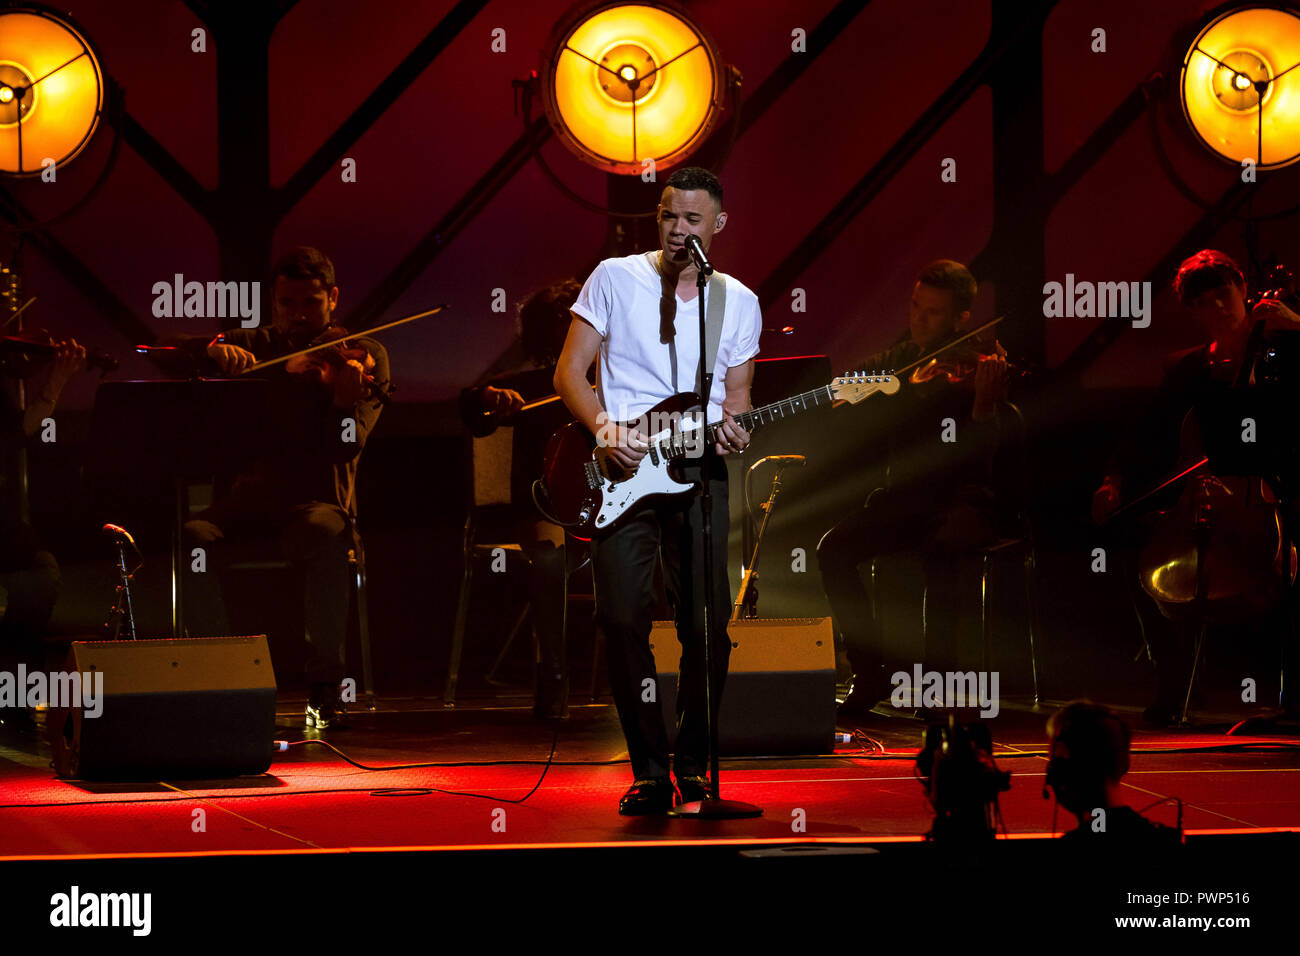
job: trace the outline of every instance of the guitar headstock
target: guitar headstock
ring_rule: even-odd
[[[880,372],[864,372],[852,373],[833,379],[830,386],[833,398],[837,401],[845,401],[855,405],[874,393],[880,393],[888,395],[896,394],[900,387],[899,380],[892,374]]]

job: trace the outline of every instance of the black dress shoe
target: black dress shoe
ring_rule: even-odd
[[[845,718],[865,719],[870,715],[874,707],[884,698],[887,702],[888,695],[882,695],[855,687],[845,699],[837,708],[837,716]]]
[[[677,776],[677,785],[683,804],[703,800],[712,795],[712,791],[707,777],[700,775],[694,776]]]
[[[619,809],[620,815],[640,815],[665,813],[673,807],[676,794],[676,789],[668,777],[636,780],[633,785],[620,800]]]
[[[322,730],[331,729],[339,730],[348,728],[348,716],[346,708],[341,704],[332,705],[327,703],[320,706],[307,705],[305,716],[305,725],[307,729]]]
[[[310,730],[345,729],[348,725],[348,714],[345,706],[341,699],[338,686],[329,684],[318,684],[312,686],[305,714],[306,728]]]

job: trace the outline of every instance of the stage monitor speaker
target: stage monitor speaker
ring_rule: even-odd
[[[235,637],[86,642],[72,642],[66,669],[94,681],[102,673],[102,699],[94,702],[91,714],[84,705],[52,708],[48,725],[56,769],[60,776],[88,780],[184,778],[213,778],[266,772],[270,764],[275,721],[276,684],[266,635]]]
[[[831,618],[748,619],[727,624],[732,647],[719,720],[719,751],[726,756],[833,753],[836,709],[835,658]],[[675,739],[677,674],[681,651],[673,622],[654,622],[650,639],[658,674],[658,690],[671,740]]]

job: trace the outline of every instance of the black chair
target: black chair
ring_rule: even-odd
[[[1041,702],[1036,649],[1039,629],[1037,587],[1037,553],[1029,508],[1030,488],[1027,430],[1023,415],[1016,405],[1006,401],[999,406],[1000,437],[994,479],[1000,524],[998,540],[960,557],[980,561],[980,604],[982,651],[982,669],[991,670],[992,648],[992,625],[989,610],[989,582],[994,562],[1015,560],[1022,567],[1033,692],[1033,708],[1039,710]],[[878,615],[878,556],[871,561],[869,590],[874,615]],[[922,636],[925,641],[927,616],[922,612]],[[921,605],[924,610],[927,591],[923,588]]]
[[[500,550],[528,560],[522,543],[515,541],[480,541],[484,526],[493,525],[493,518],[505,518],[516,512],[511,483],[514,436],[512,426],[500,426],[486,436],[469,438],[466,458],[469,466],[467,511],[462,544],[464,567],[453,630],[443,704],[447,708],[454,708],[461,674],[475,568],[478,562]],[[569,582],[572,575],[589,564],[590,558],[585,553],[578,561],[573,546],[567,546],[565,557],[563,629],[567,643],[569,602],[586,596],[570,595]],[[532,603],[525,601],[510,631],[485,678],[492,683],[514,640],[529,617]]]

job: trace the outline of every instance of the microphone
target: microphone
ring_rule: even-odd
[[[714,268],[709,260],[698,236],[694,234],[688,234],[685,241],[685,245],[695,265],[704,276],[711,276],[714,272]]]
[[[129,544],[132,548],[136,547],[133,537],[122,527],[112,524],[105,524],[102,529],[103,533]]]
[[[802,455],[768,455],[754,462],[747,470],[747,476],[766,463],[771,462],[777,463],[779,469],[793,464],[797,464],[801,466],[806,465],[806,457]]]

